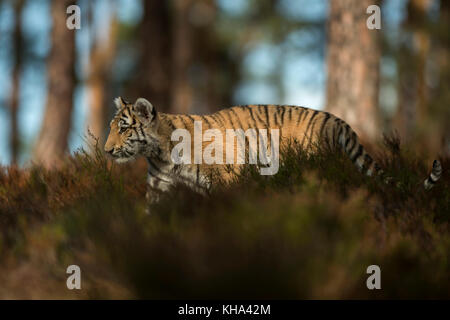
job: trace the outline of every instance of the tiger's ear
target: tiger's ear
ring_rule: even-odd
[[[114,99],[114,102],[116,106],[119,110],[123,108],[127,103],[122,97],[118,97]]]
[[[133,106],[132,110],[133,112],[144,124],[148,124],[152,122],[156,117],[156,110],[150,102],[144,98],[138,98]]]

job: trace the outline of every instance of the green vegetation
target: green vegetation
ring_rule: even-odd
[[[360,174],[345,156],[323,151],[308,156],[294,146],[284,151],[284,159],[276,176],[260,176],[252,166],[242,172],[231,185],[217,187],[206,197],[179,185],[159,203],[152,206],[150,216],[145,215],[145,163],[139,161],[125,166],[110,164],[98,151],[93,157],[81,152],[73,156],[59,170],[47,171],[38,167],[23,170],[4,168],[0,173],[0,298],[9,298],[320,298],[450,298],[450,178],[445,171],[450,165],[450,159],[441,159],[444,171],[441,181],[430,191],[423,191],[422,184],[431,166],[427,159],[399,149],[398,141],[392,139],[386,143],[388,152],[376,157],[385,170],[399,184],[386,185],[379,179],[371,179]],[[66,267],[71,264],[79,264],[82,274],[82,291],[66,289]],[[380,265],[382,290],[367,290],[366,285],[366,267],[373,264]]]

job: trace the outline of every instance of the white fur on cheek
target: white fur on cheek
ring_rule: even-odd
[[[114,160],[118,163],[124,163],[128,162],[132,160],[134,160],[135,157],[133,156],[134,157],[124,158],[118,158]]]

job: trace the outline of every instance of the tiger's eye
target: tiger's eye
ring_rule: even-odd
[[[123,127],[119,127],[119,133],[121,133],[121,134],[125,132],[128,128],[129,127],[125,127],[121,126]]]

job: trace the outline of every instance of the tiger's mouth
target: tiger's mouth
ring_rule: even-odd
[[[121,151],[120,150],[112,153],[110,153],[110,156],[115,162],[120,163],[126,163],[126,162],[134,160],[136,155],[129,152]]]

